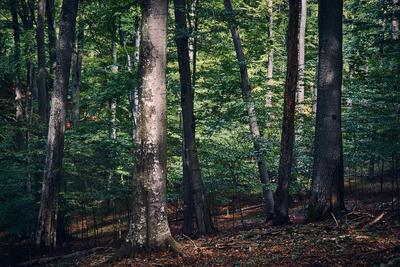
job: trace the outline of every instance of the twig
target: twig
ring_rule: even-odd
[[[337,220],[334,214],[331,212],[331,214],[335,222],[337,227],[339,228],[339,225]]]
[[[198,251],[199,248],[192,239],[190,239],[187,235],[183,234],[183,237],[187,238],[190,242],[191,240],[191,242]]]

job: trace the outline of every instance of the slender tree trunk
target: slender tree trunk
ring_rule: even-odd
[[[318,18],[319,32],[319,56],[318,79],[317,113],[314,146],[314,162],[310,200],[307,217],[308,221],[317,220],[329,216],[331,212],[338,213],[342,207],[343,201],[341,191],[343,179],[342,134],[341,129],[341,96],[342,74],[343,65],[342,58],[342,24],[343,0],[321,0],[319,3],[319,14]]]
[[[393,40],[398,40],[399,38],[399,28],[398,13],[398,8],[399,0],[393,0],[393,8],[392,25],[392,36]]]
[[[111,115],[110,126],[110,139],[114,141],[115,141],[117,136],[116,119],[117,102],[116,98],[112,98],[110,102],[110,111]],[[111,72],[114,74],[117,74],[119,70],[118,64],[117,49],[117,45],[115,39],[113,39],[112,42],[112,54],[113,64],[111,68]]]
[[[57,53],[54,86],[49,124],[47,146],[47,152],[45,164],[41,199],[36,236],[36,246],[43,247],[50,251],[55,248],[57,239],[56,236],[57,220],[58,204],[58,197],[62,172],[62,165],[64,145],[64,137],[66,117],[66,102],[71,63],[72,47],[75,31],[76,16],[78,4],[78,0],[64,0],[63,3],[60,18],[60,22],[59,39],[57,43]]]
[[[39,0],[38,6],[37,27],[36,33],[37,47],[38,69],[38,77],[37,81],[38,89],[38,98],[39,114],[42,122],[46,127],[48,118],[48,98],[46,84],[46,66],[45,43],[45,18],[46,0]]]
[[[289,192],[289,184],[291,177],[291,171],[293,159],[294,138],[295,140],[294,127],[295,105],[296,88],[299,64],[298,63],[298,49],[299,43],[298,39],[299,35],[299,8],[300,8],[298,0],[289,0],[289,21],[287,39],[287,70],[286,83],[284,97],[284,103],[283,118],[281,140],[281,147],[279,167],[279,172],[278,185],[276,193],[275,212],[274,224],[284,224],[289,222],[288,210]]]
[[[55,68],[56,62],[56,44],[57,40],[56,33],[56,26],[55,7],[54,0],[46,0],[46,14],[47,20],[48,42],[49,56],[50,68],[49,87],[52,88],[54,83],[53,81],[54,79]]]
[[[132,129],[132,139],[134,145],[136,142],[136,131],[137,117],[138,95],[138,88],[135,88],[129,92],[129,100],[131,113]],[[140,50],[140,37],[141,22],[139,17],[136,21],[135,26],[134,42],[135,48],[135,52],[133,58],[133,65],[138,72],[137,64],[138,65],[139,64],[140,56],[139,52]]]
[[[23,91],[21,81],[21,62],[20,39],[20,28],[17,11],[19,1],[9,0],[9,4],[12,18],[14,39],[14,62],[15,84],[15,94],[16,116],[15,114],[17,124],[16,135],[16,146],[17,150],[22,150],[25,146],[25,141],[24,134],[21,128],[24,120],[24,110]]]
[[[195,212],[199,235],[208,234],[214,232],[203,183],[201,175],[201,171],[197,153],[195,138],[195,122],[193,102],[194,102],[194,93],[191,82],[190,64],[188,44],[188,38],[186,22],[186,0],[174,0],[175,19],[176,27],[176,41],[178,52],[178,56],[181,90],[181,102],[183,122],[184,148],[183,165],[184,163],[184,172],[183,170],[185,184],[190,182],[190,188],[185,187],[185,190],[189,190],[191,195]],[[191,224],[192,218],[186,215],[193,212],[186,210],[192,206],[188,203],[184,203],[185,205],[184,213],[185,213],[184,219],[188,220],[188,222],[184,222],[184,226]],[[190,234],[194,232],[189,232],[190,228],[188,229],[183,228],[184,232]],[[186,191],[185,196],[189,193]],[[191,200],[185,198],[185,200]]]
[[[374,179],[375,173],[375,156],[373,155],[371,155],[369,162],[368,174],[368,178],[372,179],[373,177]]]
[[[273,0],[268,0],[268,39],[270,47],[269,49],[268,56],[267,78],[267,88],[266,103],[266,107],[268,108],[272,107],[272,98],[273,70],[273,50],[274,52],[273,45]]]
[[[305,89],[303,88],[305,87],[304,82],[305,60],[305,35],[306,29],[307,7],[307,0],[301,0],[301,1],[300,24],[298,42],[299,51],[298,56],[298,65],[299,63],[298,72],[297,95],[296,99],[298,104],[300,104],[299,106],[302,112],[302,107],[304,100]]]
[[[83,22],[84,21],[80,20],[78,28],[77,39],[77,43],[75,59],[73,62],[74,64],[72,67],[73,74],[72,81],[72,114],[71,114],[73,126],[76,127],[79,121],[79,107],[80,109],[79,101],[79,97],[81,80],[81,76],[82,64],[84,52],[84,29]]]
[[[190,16],[189,14],[190,22],[189,21],[190,28],[191,38],[189,38],[189,57],[192,64],[192,87],[195,89],[196,82],[197,76],[196,77],[197,71],[197,45],[198,37],[197,39],[198,25],[199,18],[198,16],[198,12],[199,4],[200,0],[192,0],[191,7]]]
[[[252,135],[255,152],[257,156],[257,161],[260,178],[263,188],[263,196],[267,219],[272,218],[274,213],[274,203],[272,191],[269,187],[270,183],[270,179],[267,170],[266,162],[261,151],[260,133],[257,121],[254,103],[251,93],[251,86],[247,70],[246,62],[243,50],[241,44],[241,42],[234,15],[232,5],[230,0],[224,0],[225,9],[230,17],[230,29],[240,69],[242,94],[247,107],[247,111],[249,119],[250,130]]]
[[[131,252],[145,248],[150,249],[156,249],[170,245],[178,251],[180,247],[172,237],[168,223],[166,205],[166,132],[167,120],[166,81],[165,77],[166,73],[167,20],[168,12],[168,1],[162,0],[142,0],[142,16],[143,26],[142,31],[140,60],[141,76],[141,85],[139,93],[139,100],[137,124],[137,136],[135,150],[135,171],[133,179],[134,186],[133,191],[132,216],[126,241],[119,252],[124,256],[131,254]]]

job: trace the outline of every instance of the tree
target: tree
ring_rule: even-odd
[[[298,54],[299,19],[299,5],[298,0],[289,0],[289,21],[287,39],[287,71],[284,97],[283,116],[281,139],[281,149],[280,153],[278,185],[276,193],[275,210],[274,224],[283,224],[289,222],[288,210],[289,192],[289,183],[291,179],[291,174],[293,159],[293,152],[295,135],[294,130],[295,104],[296,90],[299,62]]]
[[[129,231],[120,252],[125,256],[141,249],[157,249],[170,245],[177,250],[179,246],[172,237],[168,223],[166,205],[166,128],[167,124],[166,101],[166,56],[168,4],[166,0],[143,0],[142,5],[142,31],[140,59],[140,68],[141,72],[137,124],[137,135],[135,149],[135,171],[133,179],[133,192],[132,217],[129,227]]]
[[[84,52],[84,29],[83,20],[81,19],[78,24],[78,31],[76,41],[76,54],[73,61],[72,72],[73,73],[72,80],[72,110],[71,114],[73,126],[76,127],[79,121],[79,97],[81,81],[81,76],[82,64]]]
[[[304,82],[305,60],[305,34],[306,30],[307,10],[307,0],[301,0],[301,1],[300,24],[298,42],[299,42],[298,46],[299,51],[298,56],[298,66],[299,64],[298,71],[297,94],[296,100],[297,99],[298,104],[302,105],[304,101]]]
[[[260,178],[263,188],[263,196],[266,213],[267,218],[272,218],[274,213],[274,203],[272,191],[269,187],[270,181],[265,160],[263,157],[261,150],[261,145],[260,141],[261,137],[257,121],[253,98],[251,92],[251,86],[248,74],[246,60],[241,44],[241,42],[237,25],[233,11],[231,0],[224,0],[224,6],[230,20],[230,29],[240,69],[242,95],[246,105],[250,129],[253,140],[254,149],[257,157],[257,162]]]
[[[343,185],[343,166],[342,143],[341,120],[341,93],[343,64],[342,59],[342,25],[343,1],[339,0],[323,0],[319,2],[318,26],[319,38],[319,53],[317,107],[314,147],[314,159],[310,200],[308,209],[307,220],[311,221],[320,219],[330,215],[331,212],[337,213],[344,208],[342,191]]]
[[[37,25],[36,33],[37,47],[38,69],[38,77],[37,81],[38,93],[38,98],[39,114],[42,122],[45,126],[47,124],[48,116],[48,100],[46,84],[46,65],[45,42],[45,20],[46,0],[39,0],[38,6]]]
[[[38,226],[36,234],[36,243],[37,247],[46,249],[51,252],[56,246],[56,236],[58,203],[58,197],[62,173],[62,167],[64,144],[64,138],[66,118],[66,106],[68,85],[70,73],[72,46],[75,32],[76,16],[78,4],[78,0],[64,0],[62,6],[60,18],[60,28],[56,51],[56,62],[54,88],[52,98],[48,132],[47,148],[43,179],[42,192],[38,220]]]
[[[273,80],[272,82],[273,76],[273,51],[274,53],[273,44],[273,0],[268,0],[268,40],[271,47],[269,49],[268,56],[267,77],[267,85],[268,89],[266,97],[266,107],[272,107],[272,88]]]
[[[194,102],[194,92],[192,87],[191,78],[188,41],[188,35],[186,23],[186,0],[174,0],[176,32],[176,42],[177,46],[181,89],[181,103],[183,123],[183,167],[185,196],[184,201],[184,224],[183,231],[187,234],[193,234],[192,223],[193,225],[193,213],[190,209],[194,207],[199,235],[208,234],[214,232],[203,183],[201,175],[201,171],[197,153],[195,138],[195,122],[193,102]]]
[[[54,0],[46,0],[46,12],[47,24],[48,40],[49,58],[50,68],[49,87],[52,88],[54,83],[53,80],[54,80],[54,76],[56,60],[56,44],[57,40],[56,31],[56,22],[55,7]]]

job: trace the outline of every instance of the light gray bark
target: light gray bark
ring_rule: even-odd
[[[298,43],[299,41],[298,48],[299,46],[298,61],[299,66],[298,69],[298,78],[297,87],[296,102],[301,105],[299,105],[299,106],[302,111],[302,107],[304,100],[305,88],[304,82],[305,60],[305,35],[306,29],[307,7],[307,0],[301,0],[301,1],[300,21]]]
[[[164,0],[142,0],[142,31],[140,60],[141,78],[141,84],[139,94],[139,99],[137,123],[137,134],[135,150],[135,171],[133,179],[134,186],[133,191],[132,216],[126,241],[123,245],[120,252],[125,255],[144,248],[155,249],[171,245],[176,248],[176,241],[172,238],[167,219],[166,200],[166,131],[167,127],[166,74],[167,21],[168,13],[168,3]]]
[[[267,86],[266,103],[266,107],[268,108],[272,107],[272,98],[273,92],[272,94],[273,76],[273,50],[274,52],[273,45],[273,0],[268,0],[268,38],[270,45],[268,56],[267,78]]]

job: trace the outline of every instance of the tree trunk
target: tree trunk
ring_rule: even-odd
[[[48,31],[48,42],[49,56],[50,68],[49,87],[52,88],[54,84],[53,80],[54,80],[55,67],[56,63],[56,44],[57,40],[56,33],[56,24],[55,7],[54,0],[46,0],[46,12]]]
[[[17,124],[16,135],[16,147],[18,151],[23,149],[25,146],[25,141],[24,134],[21,128],[22,127],[22,123],[24,119],[24,110],[23,91],[21,81],[21,58],[20,53],[21,55],[20,46],[20,27],[18,19],[17,9],[18,1],[10,0],[9,3],[12,18],[14,39],[14,62],[15,84],[15,94],[16,116],[15,114]]]
[[[250,129],[253,140],[254,147],[257,158],[257,162],[261,181],[263,188],[263,196],[267,219],[272,218],[274,213],[274,203],[272,191],[269,187],[270,183],[270,179],[267,170],[266,163],[261,151],[260,133],[257,121],[254,103],[251,93],[251,84],[248,75],[246,62],[239,35],[231,2],[230,0],[224,0],[225,9],[230,18],[230,29],[240,69],[241,81],[242,95],[247,107],[247,113],[248,113]]]
[[[38,69],[38,77],[37,81],[38,91],[38,100],[39,114],[42,122],[46,127],[48,118],[48,97],[46,85],[46,66],[45,43],[45,18],[46,0],[39,0],[38,6],[37,25],[36,35],[37,45]]]
[[[300,8],[298,0],[289,0],[289,21],[287,39],[287,70],[286,83],[284,97],[284,103],[283,118],[281,140],[281,144],[278,185],[276,193],[275,212],[274,224],[284,224],[289,222],[288,210],[289,192],[289,184],[291,177],[291,172],[293,157],[294,140],[295,136],[294,131],[295,101],[297,80],[299,63],[298,62],[298,49],[299,43],[298,39],[299,35],[299,8]]]
[[[129,92],[129,101],[131,113],[132,131],[132,139],[134,145],[136,142],[136,131],[137,117],[138,95],[138,88],[135,88]],[[135,66],[136,67],[139,63],[140,56],[139,52],[140,48],[140,36],[141,22],[139,18],[136,21],[135,26],[134,43],[135,47],[135,51],[133,59],[133,66]]]
[[[299,53],[298,54],[298,76],[297,91],[297,95],[296,99],[302,112],[302,107],[304,100],[304,93],[305,95],[304,86],[304,82],[305,60],[305,33],[306,29],[307,7],[307,0],[301,0],[301,1],[300,24],[298,40]]]
[[[342,75],[343,64],[342,59],[342,23],[343,1],[339,0],[323,0],[319,2],[319,14],[318,18],[319,32],[319,55],[317,109],[314,148],[314,161],[311,192],[307,218],[310,221],[321,219],[330,215],[331,212],[338,213],[342,208],[343,201],[342,197],[343,179],[342,135],[341,128],[341,97]]]
[[[267,78],[267,88],[266,103],[266,107],[268,108],[272,107],[272,96],[273,70],[273,0],[268,0],[268,38],[270,49],[269,47],[268,57]]]
[[[74,65],[72,67],[73,72],[72,85],[72,114],[71,114],[73,126],[76,127],[79,121],[79,97],[81,77],[81,73],[83,56],[84,52],[83,48],[84,44],[84,30],[83,21],[81,20],[78,25],[77,42],[77,46],[75,60],[73,61]]]
[[[399,38],[399,24],[397,16],[398,16],[398,6],[399,0],[393,0],[393,8],[392,25],[392,36],[393,40],[398,40]]]
[[[184,172],[183,170],[185,184],[189,183],[191,188],[185,187],[185,190],[189,190],[190,194],[192,195],[192,199],[184,199],[187,201],[193,201],[193,205],[196,217],[199,235],[208,234],[214,232],[203,183],[201,175],[201,171],[198,158],[195,139],[195,122],[193,102],[194,102],[194,93],[191,82],[190,64],[188,42],[188,38],[186,22],[186,0],[174,0],[175,19],[176,27],[176,41],[178,53],[179,70],[181,87],[181,102],[183,122],[183,135],[184,153],[183,158]],[[187,214],[193,213],[187,209],[191,207],[190,203],[185,202],[184,214],[184,218],[187,222],[184,221],[184,226],[190,226],[192,219]],[[184,227],[184,232],[188,234],[193,234],[192,229]],[[189,193],[186,191],[185,196]]]
[[[56,247],[56,233],[57,223],[58,197],[62,172],[62,166],[64,143],[64,137],[66,117],[66,102],[71,63],[72,47],[75,31],[76,16],[78,4],[78,0],[64,0],[63,3],[60,18],[60,22],[59,39],[57,43],[56,64],[54,86],[48,131],[47,152],[45,164],[40,208],[39,212],[37,233],[36,234],[36,245],[51,251]]]
[[[130,223],[128,234],[120,251],[123,257],[143,248],[150,249],[156,249],[170,245],[175,249],[179,246],[172,237],[168,223],[166,205],[166,132],[167,128],[166,85],[166,57],[167,33],[168,1],[162,0],[142,0],[142,16],[143,26],[142,31],[140,60],[141,76],[141,85],[139,93],[139,101],[137,123],[137,136],[135,150],[135,171],[133,179],[134,186],[133,191],[132,219]]]

